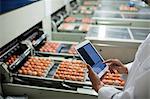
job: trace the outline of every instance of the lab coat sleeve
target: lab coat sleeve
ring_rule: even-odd
[[[111,97],[115,94],[122,92],[121,91],[113,87],[103,87],[99,89],[98,94],[98,99],[111,99]]]
[[[124,91],[119,90],[113,87],[103,87],[99,89],[98,94],[98,99],[133,99],[133,92],[134,88],[130,88]]]
[[[132,62],[130,63],[129,63],[125,65],[127,68],[130,73],[130,70],[132,66],[133,62]]]

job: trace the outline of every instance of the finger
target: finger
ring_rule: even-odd
[[[90,70],[91,70],[91,67],[88,63],[87,65],[87,69]]]
[[[104,63],[108,63],[112,62],[112,59],[109,59],[103,62]]]
[[[116,65],[113,63],[106,63],[106,65],[110,67],[114,67]]]
[[[113,69],[110,69],[111,74],[112,73],[115,73]]]
[[[113,73],[114,73],[114,71],[113,67],[109,67],[110,72]]]

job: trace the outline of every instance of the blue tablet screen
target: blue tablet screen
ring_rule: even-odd
[[[82,47],[78,49],[78,51],[82,57],[86,62],[86,63],[90,65],[97,74],[101,72],[106,66],[106,64],[104,64],[102,58],[100,56],[89,42],[88,44],[87,44]]]

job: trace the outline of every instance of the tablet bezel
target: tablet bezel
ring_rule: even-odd
[[[86,40],[82,42],[75,47],[76,50],[79,55],[84,62],[87,63],[82,56],[78,50],[79,49],[88,44],[92,44],[91,45],[99,56],[104,62],[104,60],[102,56],[101,56],[93,45],[89,40]],[[105,74],[108,69],[108,68],[107,64],[106,66],[98,75],[99,79],[100,78]]]

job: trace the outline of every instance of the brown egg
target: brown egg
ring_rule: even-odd
[[[19,74],[22,74],[24,72],[21,70],[22,69],[18,70]]]
[[[68,75],[68,72],[64,71],[63,75],[64,73],[64,75]]]
[[[37,69],[41,69],[41,66],[36,66]]]
[[[65,75],[65,79],[68,80],[70,80],[70,78],[71,80],[70,75]]]
[[[45,72],[44,74],[43,72],[41,76],[44,77],[45,76]]]
[[[34,71],[34,68],[31,67],[30,70],[33,71]]]
[[[85,75],[82,73],[78,74],[82,77]]]
[[[71,78],[74,82],[76,79],[76,77],[75,76],[71,76]]]
[[[22,65],[21,70],[25,70],[25,67],[23,66]]]
[[[27,70],[23,69],[22,72],[22,74],[27,75]]]
[[[56,72],[58,75],[62,73],[59,71]]]
[[[30,70],[28,70],[27,73],[28,75],[32,75],[32,71]]]
[[[42,76],[42,72],[40,70],[39,72],[38,70],[37,75],[41,77]]]
[[[54,78],[59,79],[59,75],[57,73],[56,75],[55,73]]]
[[[108,84],[111,85],[113,85],[114,81],[112,80],[108,80]]]
[[[123,86],[125,85],[125,81],[122,81],[120,85]]]
[[[9,65],[9,62],[6,62],[7,65]]]
[[[65,76],[62,74],[59,75],[60,79],[65,79]]]
[[[42,66],[41,68],[42,70],[46,70],[46,67]]]
[[[84,78],[78,76],[75,78],[79,81],[83,81]]]
[[[32,74],[33,76],[37,76],[37,72],[35,71],[33,71]]]

